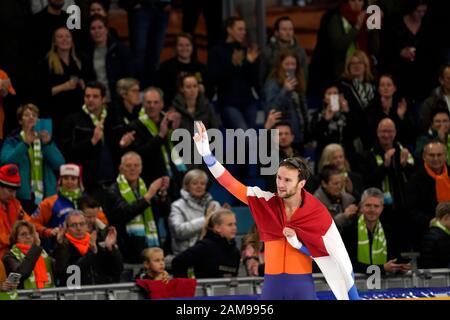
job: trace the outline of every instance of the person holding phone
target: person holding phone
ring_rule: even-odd
[[[18,274],[20,280],[19,289],[38,289],[54,287],[53,273],[52,268],[53,260],[45,251],[41,246],[41,242],[38,234],[33,224],[27,221],[18,221],[13,226],[10,238],[11,248],[6,254],[3,259],[4,264],[7,272]]]
[[[12,132],[5,140],[3,147],[0,154],[0,161],[3,163],[13,163],[17,165],[23,182],[17,192],[17,196],[26,212],[33,212],[37,206],[43,199],[56,193],[56,174],[65,160],[49,133],[44,130],[37,132],[35,126],[39,116],[39,110],[37,106],[33,104],[26,104],[18,108],[17,113],[17,117],[21,127]]]
[[[281,120],[291,122],[294,133],[294,144],[296,148],[301,149],[301,145],[308,141],[309,137],[309,121],[305,96],[306,85],[305,83],[304,72],[302,69],[296,53],[292,51],[283,51],[279,56],[278,60],[271,71],[264,87],[265,108],[267,113],[273,109],[283,112]]]
[[[337,85],[330,85],[325,91],[323,98],[323,104],[322,109],[313,114],[311,126],[312,135],[317,142],[316,152],[316,156],[319,160],[323,150],[328,144],[337,143],[343,146],[346,152],[348,159],[353,167],[356,167],[356,152],[353,143],[355,138],[354,129],[358,120],[353,118],[350,112],[349,105],[347,101],[339,91]]]
[[[16,290],[18,286],[18,282],[16,281],[12,281],[9,276],[9,274],[7,278],[6,273],[6,271],[3,263],[1,259],[0,260],[0,300],[10,300],[17,299],[17,295],[15,291]]]

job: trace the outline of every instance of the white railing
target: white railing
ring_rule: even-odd
[[[65,287],[44,289],[19,290],[19,295],[20,299],[29,300],[33,299],[52,300],[137,300],[142,298],[140,291],[132,281],[128,283],[110,284],[106,285],[84,286],[77,289],[70,289]],[[261,294],[263,282],[263,278],[257,277],[241,277],[239,278],[201,279],[197,280],[196,296],[251,295]],[[381,278],[381,289],[400,288],[409,288],[450,287],[450,269],[432,269],[428,270],[420,269],[413,273],[411,271],[404,275],[386,276]],[[313,274],[317,291],[328,291],[329,288],[322,274]],[[367,286],[367,275],[361,274],[356,274],[354,279],[359,290],[364,291],[370,290]]]

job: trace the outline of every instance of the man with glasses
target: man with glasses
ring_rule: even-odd
[[[18,167],[13,164],[6,164],[0,168],[0,260],[9,248],[9,239],[14,223],[19,220],[25,220],[29,221],[31,219],[23,209],[20,203],[16,198],[16,190],[20,187],[21,181]]]
[[[68,214],[63,227],[59,231],[57,235],[57,245],[54,252],[54,257],[56,261],[55,273],[58,286],[66,286],[69,277],[74,273],[68,273],[68,267],[74,265],[79,267],[80,271],[80,285],[90,285],[119,282],[121,273],[123,268],[121,255],[116,244],[116,233],[114,229],[109,232],[104,241],[104,245],[100,246],[97,240],[97,231],[95,230],[89,233],[88,224],[83,212],[78,210],[75,210]]]
[[[312,258],[320,268],[337,299],[360,299],[354,281],[351,263],[337,228],[329,212],[321,203],[303,188],[310,174],[307,164],[301,158],[287,158],[281,162],[277,174],[277,193],[266,192],[257,187],[247,187],[235,179],[215,158],[211,153],[205,126],[200,122],[196,122],[198,132],[193,136],[197,149],[211,172],[220,184],[240,200],[248,205],[258,228],[261,240],[265,243],[265,273],[264,286],[262,294],[262,299],[317,299],[312,274]]]

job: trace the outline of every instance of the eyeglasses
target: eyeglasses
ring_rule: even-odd
[[[82,227],[86,226],[86,222],[82,222],[78,223],[71,223],[67,225],[71,228],[76,228],[77,226]]]

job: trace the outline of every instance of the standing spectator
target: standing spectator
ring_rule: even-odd
[[[41,242],[33,224],[27,221],[18,221],[14,224],[10,238],[11,249],[3,258],[4,263],[7,273],[13,272],[21,274],[19,289],[35,289],[50,288],[55,286],[53,275],[53,260],[40,245]]]
[[[178,93],[173,101],[172,106],[181,116],[181,121],[179,127],[188,130],[193,137],[194,131],[194,121],[202,121],[208,124],[208,127],[213,128],[218,128],[219,124],[219,121],[214,111],[214,109],[200,88],[200,84],[195,76],[191,74],[186,74],[180,80],[180,84]]]
[[[346,151],[348,158],[352,165],[358,164],[358,152],[362,152],[362,143],[355,133],[359,130],[361,118],[355,118],[355,113],[350,111],[349,104],[342,94],[340,94],[337,86],[331,85],[325,90],[323,98],[323,104],[322,108],[313,114],[311,123],[312,139],[317,142],[317,146],[315,150],[316,158],[319,158],[324,148],[331,143],[337,143],[342,145]],[[337,107],[331,103],[335,97],[337,101]]]
[[[108,21],[109,15],[108,11],[109,13],[110,1],[112,0],[90,0],[88,6],[89,12],[89,16],[99,15],[105,17]],[[116,39],[119,39],[119,35],[116,29],[112,27],[108,27],[108,31],[110,35]]]
[[[365,110],[375,96],[375,88],[372,82],[373,82],[374,78],[370,69],[370,62],[368,57],[362,50],[357,50],[349,56],[346,61],[343,78],[341,82],[341,89],[344,96],[349,103],[351,110],[361,114],[363,110]]]
[[[209,96],[209,91],[206,66],[195,58],[193,51],[194,45],[192,35],[185,33],[181,33],[176,36],[175,43],[175,56],[161,63],[158,71],[157,84],[164,92],[164,102],[166,106],[170,106],[180,87],[183,77],[189,74],[195,76],[199,84],[199,88],[202,93]]]
[[[151,87],[144,90],[143,106],[140,111],[139,118],[131,123],[127,128],[127,132],[120,141],[121,147],[128,147],[140,155],[144,164],[142,177],[146,184],[150,184],[159,177],[166,175],[170,176],[171,180],[171,190],[178,190],[181,183],[181,175],[186,169],[181,160],[174,164],[174,159],[171,155],[173,146],[171,139],[172,131],[179,127],[180,119],[180,114],[175,111],[162,112],[164,106],[163,97],[163,93],[159,88]]]
[[[115,111],[124,124],[127,125],[133,121],[138,119],[139,112],[141,108],[140,90],[140,86],[139,81],[133,78],[123,78],[118,81],[116,85],[116,90],[118,98],[114,106]]]
[[[264,86],[265,106],[267,113],[271,108],[282,112],[282,120],[291,122],[294,133],[294,143],[297,148],[302,144],[308,141],[310,127],[305,96],[306,86],[304,72],[301,68],[300,62],[295,52],[291,51],[285,51],[278,54],[278,60],[276,61]]]
[[[56,194],[56,173],[61,165],[65,162],[64,158],[54,142],[49,132],[45,130],[36,131],[35,126],[39,116],[39,110],[34,104],[27,104],[20,107],[17,111],[17,117],[21,127],[11,133],[6,139],[0,154],[1,163],[15,163],[19,168],[20,174],[22,181],[21,185],[17,192],[17,197],[21,202],[26,212],[33,212],[38,204],[46,197]]]
[[[80,267],[81,285],[90,285],[112,283],[118,283],[123,268],[121,255],[116,244],[117,241],[115,229],[109,229],[108,233],[104,241],[104,247],[98,243],[96,230],[89,232],[87,223],[82,211],[73,210],[66,218],[63,228],[60,229],[57,236],[57,245],[54,252],[55,264],[55,275],[58,281],[57,286],[66,286],[69,275],[67,272],[67,268],[72,265]]]
[[[208,209],[211,208],[220,209],[220,204],[216,201],[214,201],[210,193],[206,192],[206,188],[208,181],[208,177],[204,171],[198,169],[194,169],[187,172],[183,179],[183,188],[180,192],[182,197],[171,204],[171,212],[169,216],[169,226],[172,237],[172,250],[174,255],[177,255],[195,244],[199,238],[203,226],[205,222],[205,216]]]
[[[8,164],[0,167],[0,259],[2,259],[10,244],[9,239],[14,223],[19,220],[25,220],[29,221],[31,219],[23,209],[20,203],[16,198],[16,190],[20,187],[21,181],[19,171],[17,166],[13,164]]]
[[[169,16],[172,6],[172,0],[119,0],[119,5],[128,12],[128,25],[130,42],[131,48],[135,58],[138,75],[138,79],[144,88],[154,84],[156,73],[159,63],[159,59],[163,48],[166,31],[168,26]]]
[[[125,261],[131,263],[139,263],[142,250],[148,247],[156,246],[160,246],[160,241],[155,218],[152,208],[151,200],[156,196],[158,192],[164,192],[168,186],[168,177],[162,177],[157,179],[147,188],[145,183],[140,176],[142,171],[142,162],[140,156],[134,152],[129,152],[122,156],[121,164],[119,169],[120,173],[116,181],[107,191],[105,198],[105,208],[108,218],[113,226],[117,229],[119,245],[123,252]]]
[[[185,251],[176,256],[172,262],[173,273],[174,277],[187,277],[187,272],[189,267],[194,267],[195,278],[214,278],[233,277],[237,276],[240,262],[240,253],[237,247],[234,239],[236,234],[236,219],[234,213],[226,209],[219,209],[211,214],[205,221],[204,234],[199,242]]]
[[[80,110],[83,100],[83,91],[85,88],[85,80],[89,75],[85,64],[82,65],[81,59],[77,56],[72,35],[70,31],[64,26],[56,29],[53,34],[51,46],[45,58],[38,63],[35,78],[35,85],[33,89],[35,99],[41,107],[41,118],[51,118],[52,120],[54,135],[58,143],[60,143],[62,123],[67,116]]]
[[[347,102],[348,101],[350,116],[354,119],[358,119],[357,124],[354,129],[353,135],[362,135],[366,129],[365,117],[364,112],[375,97],[375,87],[373,83],[374,79],[371,70],[371,66],[369,58],[365,52],[361,50],[356,50],[346,60],[343,78],[340,83],[340,90]]]
[[[367,269],[370,265],[376,265],[381,269],[382,273],[406,273],[411,267],[409,264],[397,263],[400,252],[398,245],[393,237],[393,232],[398,231],[391,228],[380,220],[384,208],[383,203],[384,199],[383,192],[376,188],[369,188],[364,191],[361,199],[360,208],[361,214],[355,216],[351,224],[346,227],[342,233],[342,237],[347,249],[354,268],[355,272],[366,273]]]
[[[415,155],[416,159],[420,161],[423,153],[424,145],[428,142],[434,140],[439,140],[444,144],[446,151],[447,164],[450,165],[450,114],[448,110],[443,108],[437,108],[432,111],[431,116],[431,124],[426,134],[419,136],[416,143]]]
[[[131,53],[129,49],[123,45],[120,41],[109,35],[108,30],[107,21],[105,17],[98,15],[94,15],[89,19],[90,43],[86,51],[86,58],[95,75],[95,80],[101,83],[106,89],[106,102],[116,101],[116,84],[121,78],[134,76],[135,70]]]
[[[435,218],[430,223],[430,228],[423,238],[420,251],[419,266],[421,268],[450,268],[450,202],[442,202],[437,205]]]
[[[403,242],[402,245],[409,246],[407,235],[401,235],[406,231],[405,224],[410,222],[406,207],[407,203],[406,198],[407,194],[406,189],[406,184],[413,170],[414,160],[409,150],[396,141],[396,128],[394,122],[390,119],[382,119],[379,124],[377,130],[378,141],[368,154],[366,161],[367,168],[365,172],[366,182],[366,186],[375,187],[384,192],[384,213],[382,218],[382,222],[395,230],[398,237],[395,241]]]
[[[181,115],[181,119],[179,128],[189,131],[191,138],[194,134],[194,121],[201,121],[208,124],[208,127],[215,128],[219,128],[219,120],[215,113],[214,107],[210,104],[208,100],[200,89],[200,85],[196,77],[188,74],[182,77],[180,81],[179,93],[175,97],[172,104],[172,108]],[[194,158],[194,142],[190,139],[191,145],[191,155],[190,162],[185,161],[185,164],[191,167],[195,167]]]
[[[182,27],[183,32],[188,33],[195,36],[195,33],[200,13],[202,13],[206,23],[207,39],[208,50],[219,44],[222,39],[221,25],[222,19],[222,0],[211,1],[209,0],[182,0],[182,10],[183,14]]]
[[[3,102],[5,98],[8,94],[15,95],[16,95],[15,89],[13,87],[11,83],[11,81],[7,73],[4,71],[0,69],[0,141],[3,140],[4,136],[4,128],[5,112]]]
[[[306,51],[297,41],[294,31],[294,24],[289,16],[282,16],[275,21],[274,26],[274,36],[270,38],[269,43],[264,51],[263,58],[263,71],[261,75],[263,78],[263,83],[268,75],[278,62],[281,52],[288,50],[294,52],[299,63],[299,69],[302,70],[305,81],[308,79],[308,67]]]
[[[364,136],[366,137],[366,148],[370,149],[376,141],[376,129],[380,121],[384,118],[390,118],[395,124],[398,133],[397,136],[398,140],[403,144],[407,146],[412,146],[415,141],[416,136],[414,127],[408,107],[406,99],[401,97],[397,93],[397,89],[393,76],[386,74],[380,76],[378,84],[378,92],[379,94],[365,110],[366,124],[366,128]]]
[[[46,53],[48,52],[51,46],[52,35],[59,27],[65,27],[69,16],[63,9],[66,0],[48,0],[48,5],[39,12],[32,16],[29,27],[31,31],[31,47],[28,49],[32,49],[33,53],[34,61],[38,61],[44,58]]]
[[[421,107],[419,116],[420,128],[425,133],[428,129],[430,121],[430,116],[434,109],[441,108],[447,109],[450,113],[450,61],[449,64],[444,65],[440,68],[439,77],[440,86],[434,89],[431,95],[426,99]]]
[[[398,83],[399,90],[409,103],[414,116],[418,110],[416,110],[432,89],[435,83],[434,72],[438,71],[435,62],[439,59],[433,60],[432,55],[434,54],[433,49],[437,46],[429,38],[433,38],[430,32],[430,26],[429,22],[426,18],[428,8],[426,0],[411,0],[406,3],[405,8],[404,15],[399,17],[393,22],[391,27],[384,30],[384,39],[382,42],[382,50],[381,63],[382,71],[392,73],[396,79]]]
[[[211,49],[208,56],[208,71],[212,84],[217,87],[218,103],[224,124],[226,128],[241,128],[244,130],[255,127],[255,123],[257,108],[255,99],[252,89],[256,88],[259,80],[258,75],[258,65],[257,60],[259,53],[258,48],[248,48],[244,45],[246,33],[245,21],[238,17],[230,17],[226,19],[225,24],[227,35],[226,41]]]
[[[309,88],[310,94],[317,95],[324,91],[324,84],[335,82],[339,80],[345,69],[345,63],[350,56],[357,50],[365,52],[367,56],[377,55],[379,47],[379,39],[377,30],[368,31],[366,25],[367,16],[365,10],[363,0],[346,0],[336,8],[332,9],[324,14],[321,19],[316,46],[314,50],[310,67]]]
[[[102,187],[107,186],[115,180],[120,154],[119,141],[124,129],[120,122],[114,114],[108,111],[105,102],[106,89],[100,82],[91,82],[86,84],[84,99],[85,104],[81,108],[82,110],[69,116],[63,125],[66,130],[62,139],[62,143],[67,160],[81,165],[83,169],[83,182],[87,192],[95,196],[100,192]]]
[[[357,214],[358,208],[354,203],[355,199],[352,195],[344,191],[343,188],[344,178],[340,170],[336,166],[328,165],[323,167],[320,173],[320,187],[314,192],[314,196],[322,202],[331,214],[338,228],[342,230],[345,225],[349,224],[353,216]]]
[[[413,175],[408,183],[407,196],[408,210],[413,221],[416,236],[415,241],[416,249],[425,232],[428,230],[430,221],[435,217],[435,209],[438,203],[443,202],[450,201],[450,183],[449,168],[445,162],[446,157],[445,150],[445,146],[438,140],[428,142],[424,147],[423,156],[424,162]]]

